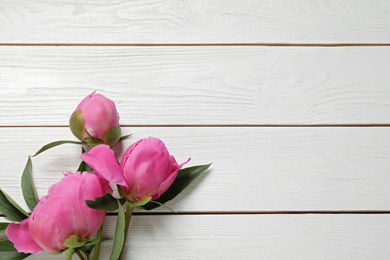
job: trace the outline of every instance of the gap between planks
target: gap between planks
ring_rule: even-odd
[[[316,215],[325,214],[390,214],[390,210],[381,210],[377,211],[373,210],[368,210],[346,211],[320,211],[312,210],[310,211],[186,211],[181,212],[179,211],[175,213],[173,212],[134,212],[133,215],[283,215],[296,214],[294,215],[301,214],[318,214]],[[108,213],[108,215],[117,215],[117,213]]]
[[[143,215],[147,216],[162,215],[304,215],[308,214],[315,215],[383,215],[390,214],[390,210],[377,210],[379,211],[371,210],[344,211],[324,211],[313,211],[187,211],[179,212],[181,211],[175,212],[133,212],[133,215],[143,216]],[[118,212],[108,212],[106,216],[116,216]],[[2,214],[0,214],[0,217],[6,217]],[[28,213],[31,214],[31,212]]]
[[[294,124],[269,124],[265,125],[259,124],[242,124],[238,125],[232,124],[219,124],[213,125],[209,124],[187,125],[172,124],[164,125],[157,124],[145,125],[129,125],[125,124],[119,126],[124,127],[181,127],[211,127],[209,128],[216,127],[390,127],[390,124],[308,124],[304,125]],[[47,127],[45,128],[66,127],[70,127],[67,125],[0,125],[0,128],[42,128]]]
[[[309,44],[301,43],[190,43],[186,44],[180,43],[159,43],[161,44],[153,43],[99,43],[92,44],[88,43],[0,43],[0,46],[91,46],[89,47],[98,46],[104,46],[123,47],[127,46],[132,47],[138,46],[139,47],[172,46],[231,46],[256,46],[279,47],[363,47],[382,46],[389,47],[390,43],[313,43]]]

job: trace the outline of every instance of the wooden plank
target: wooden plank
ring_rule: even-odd
[[[95,90],[116,101],[121,118],[121,125],[167,125],[172,124],[195,125],[215,125],[310,124],[390,124],[390,75],[388,71],[390,56],[390,47],[354,47],[330,48],[213,46],[195,47],[60,47],[31,46],[27,47],[1,46],[0,51],[0,125],[67,125],[69,117],[81,99]]]
[[[196,181],[174,200],[166,204],[177,210],[184,212],[192,211],[207,212],[242,211],[341,211],[390,210],[390,176],[388,172],[390,165],[390,133],[388,127],[351,128],[333,127],[295,127],[291,128],[281,127],[235,127],[231,128],[195,127],[151,128],[143,127],[123,128],[123,134],[133,133],[133,137],[115,148],[116,153],[120,156],[130,144],[141,138],[152,136],[161,138],[178,161],[183,162],[191,156],[191,162],[186,166],[205,164],[213,161],[211,169]],[[49,142],[64,139],[75,140],[67,128],[24,128],[0,128],[0,179],[1,187],[19,202],[23,201],[20,189],[20,177],[28,156],[36,152],[40,147]],[[63,171],[75,171],[79,163],[80,145],[62,145],[33,158],[33,169],[34,179],[40,196],[46,195],[48,186],[61,180]]]
[[[389,215],[348,215],[329,215],[325,214],[317,215],[287,215],[259,215],[184,215],[162,216],[134,216],[131,223],[129,239],[126,248],[125,259],[286,259],[385,259],[390,252],[389,242],[390,238],[390,224]],[[116,220],[114,216],[108,216],[104,225],[104,233],[106,238],[112,238]],[[102,244],[101,259],[108,259],[111,251],[112,240],[108,240]],[[64,259],[63,255],[54,256],[44,253],[28,258],[32,259]]]
[[[126,2],[117,0],[95,3],[87,1],[41,0],[37,1],[17,0],[18,1],[6,0],[0,3],[0,43],[147,43],[295,43],[390,43],[390,3],[385,0],[378,0],[373,5],[371,0],[356,1],[352,0],[336,1],[319,0],[315,1],[299,1],[279,0],[275,1],[241,0],[196,1],[182,0],[161,1],[163,0],[145,1],[141,0]]]

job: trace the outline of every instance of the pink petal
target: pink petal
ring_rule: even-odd
[[[82,221],[86,222],[82,228],[78,230],[85,230],[88,235],[96,233],[102,224],[107,212],[103,211],[96,210],[89,208],[85,202],[85,200],[93,200],[97,197],[102,197],[105,193],[101,186],[99,177],[97,175],[85,172],[83,174],[84,179],[83,183],[80,187],[78,204],[80,205],[80,209],[84,216]]]
[[[29,229],[32,237],[46,252],[53,253],[58,252],[64,249],[63,243],[69,236],[73,235],[73,231],[77,223],[77,219],[76,212],[73,205],[67,199],[56,194],[51,196],[47,196],[47,198],[43,203],[39,202],[37,206],[35,207],[30,219]]]
[[[88,153],[83,153],[80,158],[87,163],[92,168],[105,179],[111,182],[128,188],[128,185],[119,165],[117,161],[113,152],[108,145],[98,145],[90,150]]]
[[[114,102],[104,96],[99,94],[96,94],[87,101],[84,105],[82,112],[84,116],[85,126],[89,133],[94,137],[101,140],[108,129],[119,126],[119,116]]]
[[[5,232],[9,240],[13,242],[16,249],[20,252],[36,254],[40,253],[44,251],[33,239],[29,231],[28,225],[29,221],[29,218],[26,219],[20,222],[20,227],[19,225],[15,223],[11,223],[7,228]]]
[[[138,188],[136,196],[141,197],[146,195],[155,198],[158,192],[158,190],[162,182],[170,175],[172,166],[170,161],[168,152],[161,152],[148,160],[151,160],[146,164],[146,168],[142,169],[142,176],[139,176]]]
[[[179,165],[177,163],[175,159],[171,154],[170,157],[170,161],[172,166],[171,171],[172,171],[170,175],[162,182],[159,188],[157,194],[151,199],[156,199],[160,197],[172,184],[177,176],[178,172],[182,167],[185,164],[189,162],[191,158],[190,158],[185,162]]]
[[[179,165],[178,171],[179,170],[183,167],[181,166],[183,166],[188,163],[191,159],[190,157],[187,161]]]
[[[76,110],[74,111],[82,110],[85,105],[96,93],[96,91],[93,92],[83,99],[76,108]]]

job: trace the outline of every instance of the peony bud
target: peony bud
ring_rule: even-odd
[[[81,101],[71,116],[69,121],[69,125],[72,132],[78,139],[86,143],[92,147],[101,144],[105,144],[112,146],[117,143],[120,138],[121,132],[119,124],[119,115],[116,109],[115,103],[102,95],[93,92]]]
[[[86,205],[85,200],[92,200],[112,191],[106,180],[101,180],[97,174],[85,172],[81,173],[72,173],[68,172],[65,176],[59,183],[52,185],[49,189],[48,195],[41,198],[30,217],[22,221],[20,226],[12,222],[7,228],[5,232],[11,242],[13,242],[16,249],[20,252],[36,254],[45,251],[52,253],[60,252],[66,248],[67,240],[76,237],[79,242],[87,242],[90,236],[97,232],[101,226],[107,212],[91,209]]]
[[[159,198],[171,185],[175,179],[178,172],[185,163],[178,165],[174,157],[168,153],[167,149],[162,141],[156,138],[149,137],[149,138],[140,140],[132,145],[126,150],[119,166],[112,151],[107,145],[100,145],[93,148],[87,153],[82,154],[81,159],[89,165],[105,179],[120,186],[121,193],[131,201],[140,205],[144,204],[150,200]]]

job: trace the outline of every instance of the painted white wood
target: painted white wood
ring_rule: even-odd
[[[119,157],[130,144],[141,138],[152,136],[161,138],[166,144],[169,150],[180,163],[192,158],[187,166],[213,163],[210,170],[197,180],[174,200],[166,204],[179,211],[252,211],[359,210],[390,210],[390,176],[388,172],[390,165],[390,133],[387,127],[368,127],[364,128],[338,127],[251,127],[245,128],[161,127],[123,128],[123,134],[134,133],[133,137],[114,149]],[[0,179],[1,187],[19,202],[23,202],[20,186],[20,177],[28,156],[34,154],[40,147],[49,142],[64,139],[76,140],[67,128],[0,128]],[[33,158],[33,176],[40,196],[45,195],[49,186],[61,179],[63,171],[75,171],[79,163],[80,146],[68,144],[45,152]]]
[[[0,186],[25,208],[20,187],[20,177],[27,158],[47,142],[63,139],[76,140],[66,127],[29,127],[34,126],[66,126],[70,115],[81,99],[95,90],[116,101],[123,125],[261,125],[390,124],[390,76],[389,72],[390,47],[336,47],[188,46],[0,46]],[[201,215],[154,215],[152,210],[149,215],[134,215],[125,259],[386,259],[389,254],[389,214],[225,214],[240,211],[342,211],[390,210],[390,132],[388,127],[124,127],[123,134],[134,133],[133,137],[114,149],[119,156],[132,142],[147,136],[161,137],[179,163],[193,157],[188,166],[213,162],[213,167],[168,205],[182,213],[201,212]],[[14,43],[113,44],[197,44],[262,43],[267,44],[390,43],[390,2],[385,0],[372,1],[284,0],[209,0],[99,1],[4,0],[0,2],[0,44]],[[48,187],[62,178],[62,171],[76,169],[79,163],[80,146],[65,145],[46,152],[33,159],[34,180],[40,196],[46,194]],[[116,216],[108,216],[105,225],[105,235],[109,240],[103,244],[101,259],[109,259]],[[64,259],[63,255],[42,254],[28,259]]]
[[[310,214],[300,215],[277,215],[260,215],[181,215],[159,216],[133,216],[131,224],[129,238],[124,259],[249,259],[253,260],[262,259],[386,259],[390,252],[389,242],[390,238],[390,220],[389,215],[376,215],[372,214],[358,215],[351,214],[331,215],[314,215]],[[101,259],[109,259],[116,216],[107,216],[104,226],[104,236],[111,239],[102,244]],[[27,258],[32,259],[64,259],[64,255],[54,256],[45,253]],[[74,259],[78,259],[75,255]]]
[[[334,48],[312,47],[247,47],[233,46],[139,47],[27,47],[1,46],[0,51],[0,125],[67,125],[69,116],[83,97],[96,90],[115,101],[121,116],[121,124],[129,125],[204,124],[390,124],[390,75],[388,71],[390,56],[390,47],[352,47]]]
[[[378,0],[374,3],[369,0],[356,1],[352,0],[335,1],[321,0],[303,0],[299,1],[279,0],[207,0],[195,1],[187,0],[119,1],[99,1],[99,3],[88,1],[41,0],[37,1],[17,0],[3,0],[0,4],[0,43],[7,43],[390,43],[390,3],[386,0]]]

